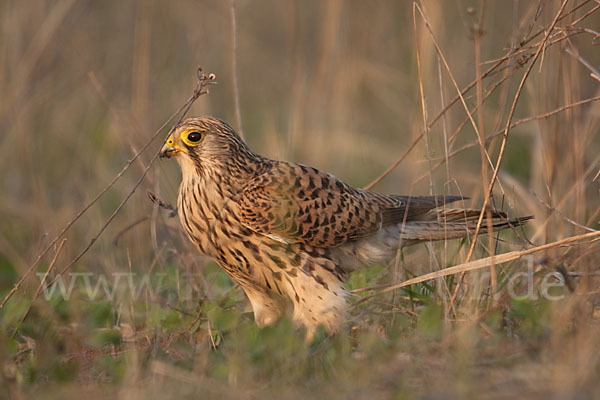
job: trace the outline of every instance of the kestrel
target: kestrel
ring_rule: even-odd
[[[425,241],[461,238],[474,232],[479,211],[470,209],[446,209],[445,205],[463,199],[459,196],[429,196],[415,197],[381,194],[349,186],[330,174],[305,165],[268,159],[253,152],[233,129],[223,121],[208,117],[187,119],[177,126],[161,149],[161,157],[175,156],[182,170],[182,179],[178,195],[178,214],[182,226],[200,252],[214,259],[245,292],[252,306],[256,323],[261,327],[274,323],[289,309],[293,310],[293,321],[307,328],[307,337],[311,337],[320,324],[333,334],[342,325],[347,304],[347,292],[343,285],[348,273],[355,270],[388,263],[402,247]],[[523,224],[529,217],[508,219],[504,213],[491,212],[491,224],[483,223],[480,232],[484,233],[491,226],[494,231]]]

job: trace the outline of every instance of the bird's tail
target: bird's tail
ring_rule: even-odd
[[[481,210],[471,209],[436,209],[429,212],[431,219],[414,221],[407,222],[401,229],[403,239],[413,241],[454,239],[468,236],[472,236],[475,232]],[[534,216],[529,216],[514,218],[510,218],[503,212],[490,210],[485,213],[480,227],[479,234],[484,234],[491,230],[492,232],[502,230],[511,227],[517,227],[523,225]]]

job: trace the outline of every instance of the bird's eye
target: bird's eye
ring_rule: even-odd
[[[188,135],[188,140],[192,142],[197,142],[201,140],[202,134],[198,132],[190,132]]]
[[[182,138],[184,142],[188,145],[192,146],[199,143],[204,137],[204,133],[196,131],[191,131],[190,133],[184,134]]]

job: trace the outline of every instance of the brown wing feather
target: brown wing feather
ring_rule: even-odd
[[[421,197],[389,196],[353,188],[340,181],[332,175],[321,172],[313,168],[291,163],[277,162],[267,171],[253,180],[242,192],[238,201],[242,223],[257,233],[275,236],[289,243],[302,243],[317,247],[334,247],[346,242],[369,236],[378,231],[382,225],[402,222],[405,217],[409,220],[424,215],[430,210],[447,202],[459,200],[461,197]]]
[[[387,197],[391,197],[399,202],[400,206],[384,210],[383,217],[384,225],[393,224],[418,220],[424,220],[437,219],[436,214],[432,214],[430,211],[456,201],[469,199],[461,196],[446,196],[442,195],[434,196],[413,196],[415,197],[394,195]]]
[[[371,203],[349,186],[344,184],[333,176],[305,166],[278,162],[273,169],[254,179],[242,192],[239,201],[242,223],[256,232],[277,236],[291,243],[298,242],[317,247],[330,247],[374,233],[382,226],[382,210],[379,204]]]

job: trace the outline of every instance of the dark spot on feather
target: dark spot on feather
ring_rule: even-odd
[[[242,241],[243,246],[247,248],[252,251],[258,255],[259,251],[258,247],[253,243],[249,241]]]
[[[290,259],[290,262],[292,266],[296,267],[300,265],[301,257],[299,254],[295,254],[293,258]]]
[[[285,269],[286,267],[285,263],[278,257],[273,255],[270,255],[271,260],[281,269]]]
[[[233,239],[240,240],[244,237],[242,236],[236,232],[230,232],[230,235]]]
[[[272,288],[267,278],[263,275],[263,277],[265,280],[266,285],[270,291],[271,289],[272,291]]]

